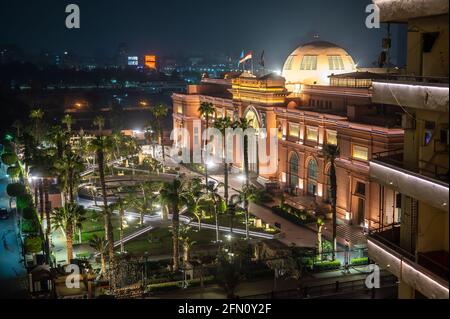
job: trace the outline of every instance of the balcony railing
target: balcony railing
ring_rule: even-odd
[[[449,168],[438,164],[423,160],[418,160],[418,167],[412,167],[405,165],[403,155],[403,149],[394,149],[396,150],[391,150],[377,153],[373,154],[373,160],[376,161],[394,166],[410,172],[416,174],[425,176],[447,184],[448,187],[449,179]]]
[[[448,258],[448,252],[442,251],[437,251],[425,253],[421,252],[414,254],[400,246],[400,232],[401,228],[400,224],[393,224],[380,229],[370,230],[369,237],[383,244],[406,259],[419,265],[439,277],[448,281],[449,277]],[[444,263],[446,259],[447,263]]]

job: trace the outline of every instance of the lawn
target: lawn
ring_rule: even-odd
[[[86,215],[86,219],[82,225],[82,243],[88,243],[91,238],[96,235],[100,237],[104,237],[104,217],[100,212],[90,211]],[[139,229],[140,227],[138,218],[131,221],[127,221],[127,225],[124,229],[124,236],[133,232]],[[112,222],[114,238],[115,240],[119,239],[119,231],[120,227],[119,216],[113,213],[112,218]]]
[[[254,222],[255,216],[250,215],[249,219],[250,223],[249,231],[254,231],[261,232],[269,234],[276,234],[280,231],[272,227],[268,228],[264,227],[255,227]],[[245,216],[244,212],[237,212],[233,219],[233,228],[245,229]],[[219,226],[230,227],[231,223],[230,215],[225,214],[219,214],[218,218]],[[210,224],[215,225],[215,216],[209,216],[204,215],[202,219],[202,223]],[[191,217],[193,221],[198,222],[197,217],[188,212],[184,215]]]
[[[169,228],[157,228],[125,244],[125,250],[130,253],[136,255],[143,255],[147,252],[149,256],[153,256],[172,255],[172,235]],[[192,249],[193,252],[201,250],[208,250],[215,249],[215,245],[212,243],[216,238],[215,230],[204,229],[200,230],[192,228],[190,235],[191,239],[196,242]],[[225,240],[226,233],[221,232],[220,235],[220,240]]]

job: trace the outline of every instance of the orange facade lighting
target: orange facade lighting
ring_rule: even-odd
[[[144,64],[147,68],[151,69],[155,69],[156,71],[157,67],[156,56],[154,55],[145,55],[144,58]]]

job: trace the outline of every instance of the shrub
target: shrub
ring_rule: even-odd
[[[36,212],[34,208],[30,207],[25,207],[22,212],[22,215],[25,220],[34,220],[36,216]]]
[[[341,262],[338,260],[334,260],[336,261],[326,261],[318,263],[315,263],[313,266],[313,271],[321,271],[336,270],[340,268],[341,266]]]
[[[3,153],[1,157],[2,162],[6,165],[10,166],[15,164],[18,160],[18,158],[16,154],[9,152],[5,153]]]
[[[42,251],[42,239],[38,236],[29,236],[25,238],[24,244],[24,248],[26,253],[37,253],[41,251]]]
[[[292,207],[285,204],[283,209],[279,206],[276,206],[272,208],[272,212],[277,215],[297,225],[298,225],[302,226],[307,224],[314,223],[316,219],[315,218],[310,216],[305,212]]]
[[[39,227],[36,221],[34,220],[30,220],[24,219],[22,222],[21,228],[23,233],[28,234],[37,234],[39,231]]]
[[[20,175],[20,167],[14,166],[9,166],[7,170],[7,174],[13,179],[17,179]]]
[[[7,194],[11,197],[18,197],[26,194],[26,191],[25,186],[19,183],[12,183],[7,186]]]
[[[17,197],[16,202],[17,208],[20,209],[24,209],[31,208],[33,205],[33,201],[32,196],[28,194],[24,194]],[[32,218],[27,218],[30,219]]]
[[[365,265],[369,264],[369,260],[368,257],[365,257],[361,258],[355,258],[351,259],[351,265],[357,266],[358,265]]]

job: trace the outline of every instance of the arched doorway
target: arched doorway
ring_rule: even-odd
[[[317,194],[317,185],[318,171],[318,167],[317,163],[315,159],[310,159],[307,166],[307,194],[309,195],[316,196]]]
[[[249,170],[254,173],[259,174],[259,168],[258,147],[258,143],[252,144],[249,138],[249,146],[248,144],[249,152],[248,156],[249,160]],[[256,109],[250,105],[246,111],[244,116],[250,124],[250,125],[255,129],[257,136],[261,127],[260,124],[259,116]]]
[[[289,160],[289,187],[291,190],[295,190],[298,188],[299,184],[299,178],[298,174],[299,168],[299,159],[297,154],[296,153],[292,153]]]

